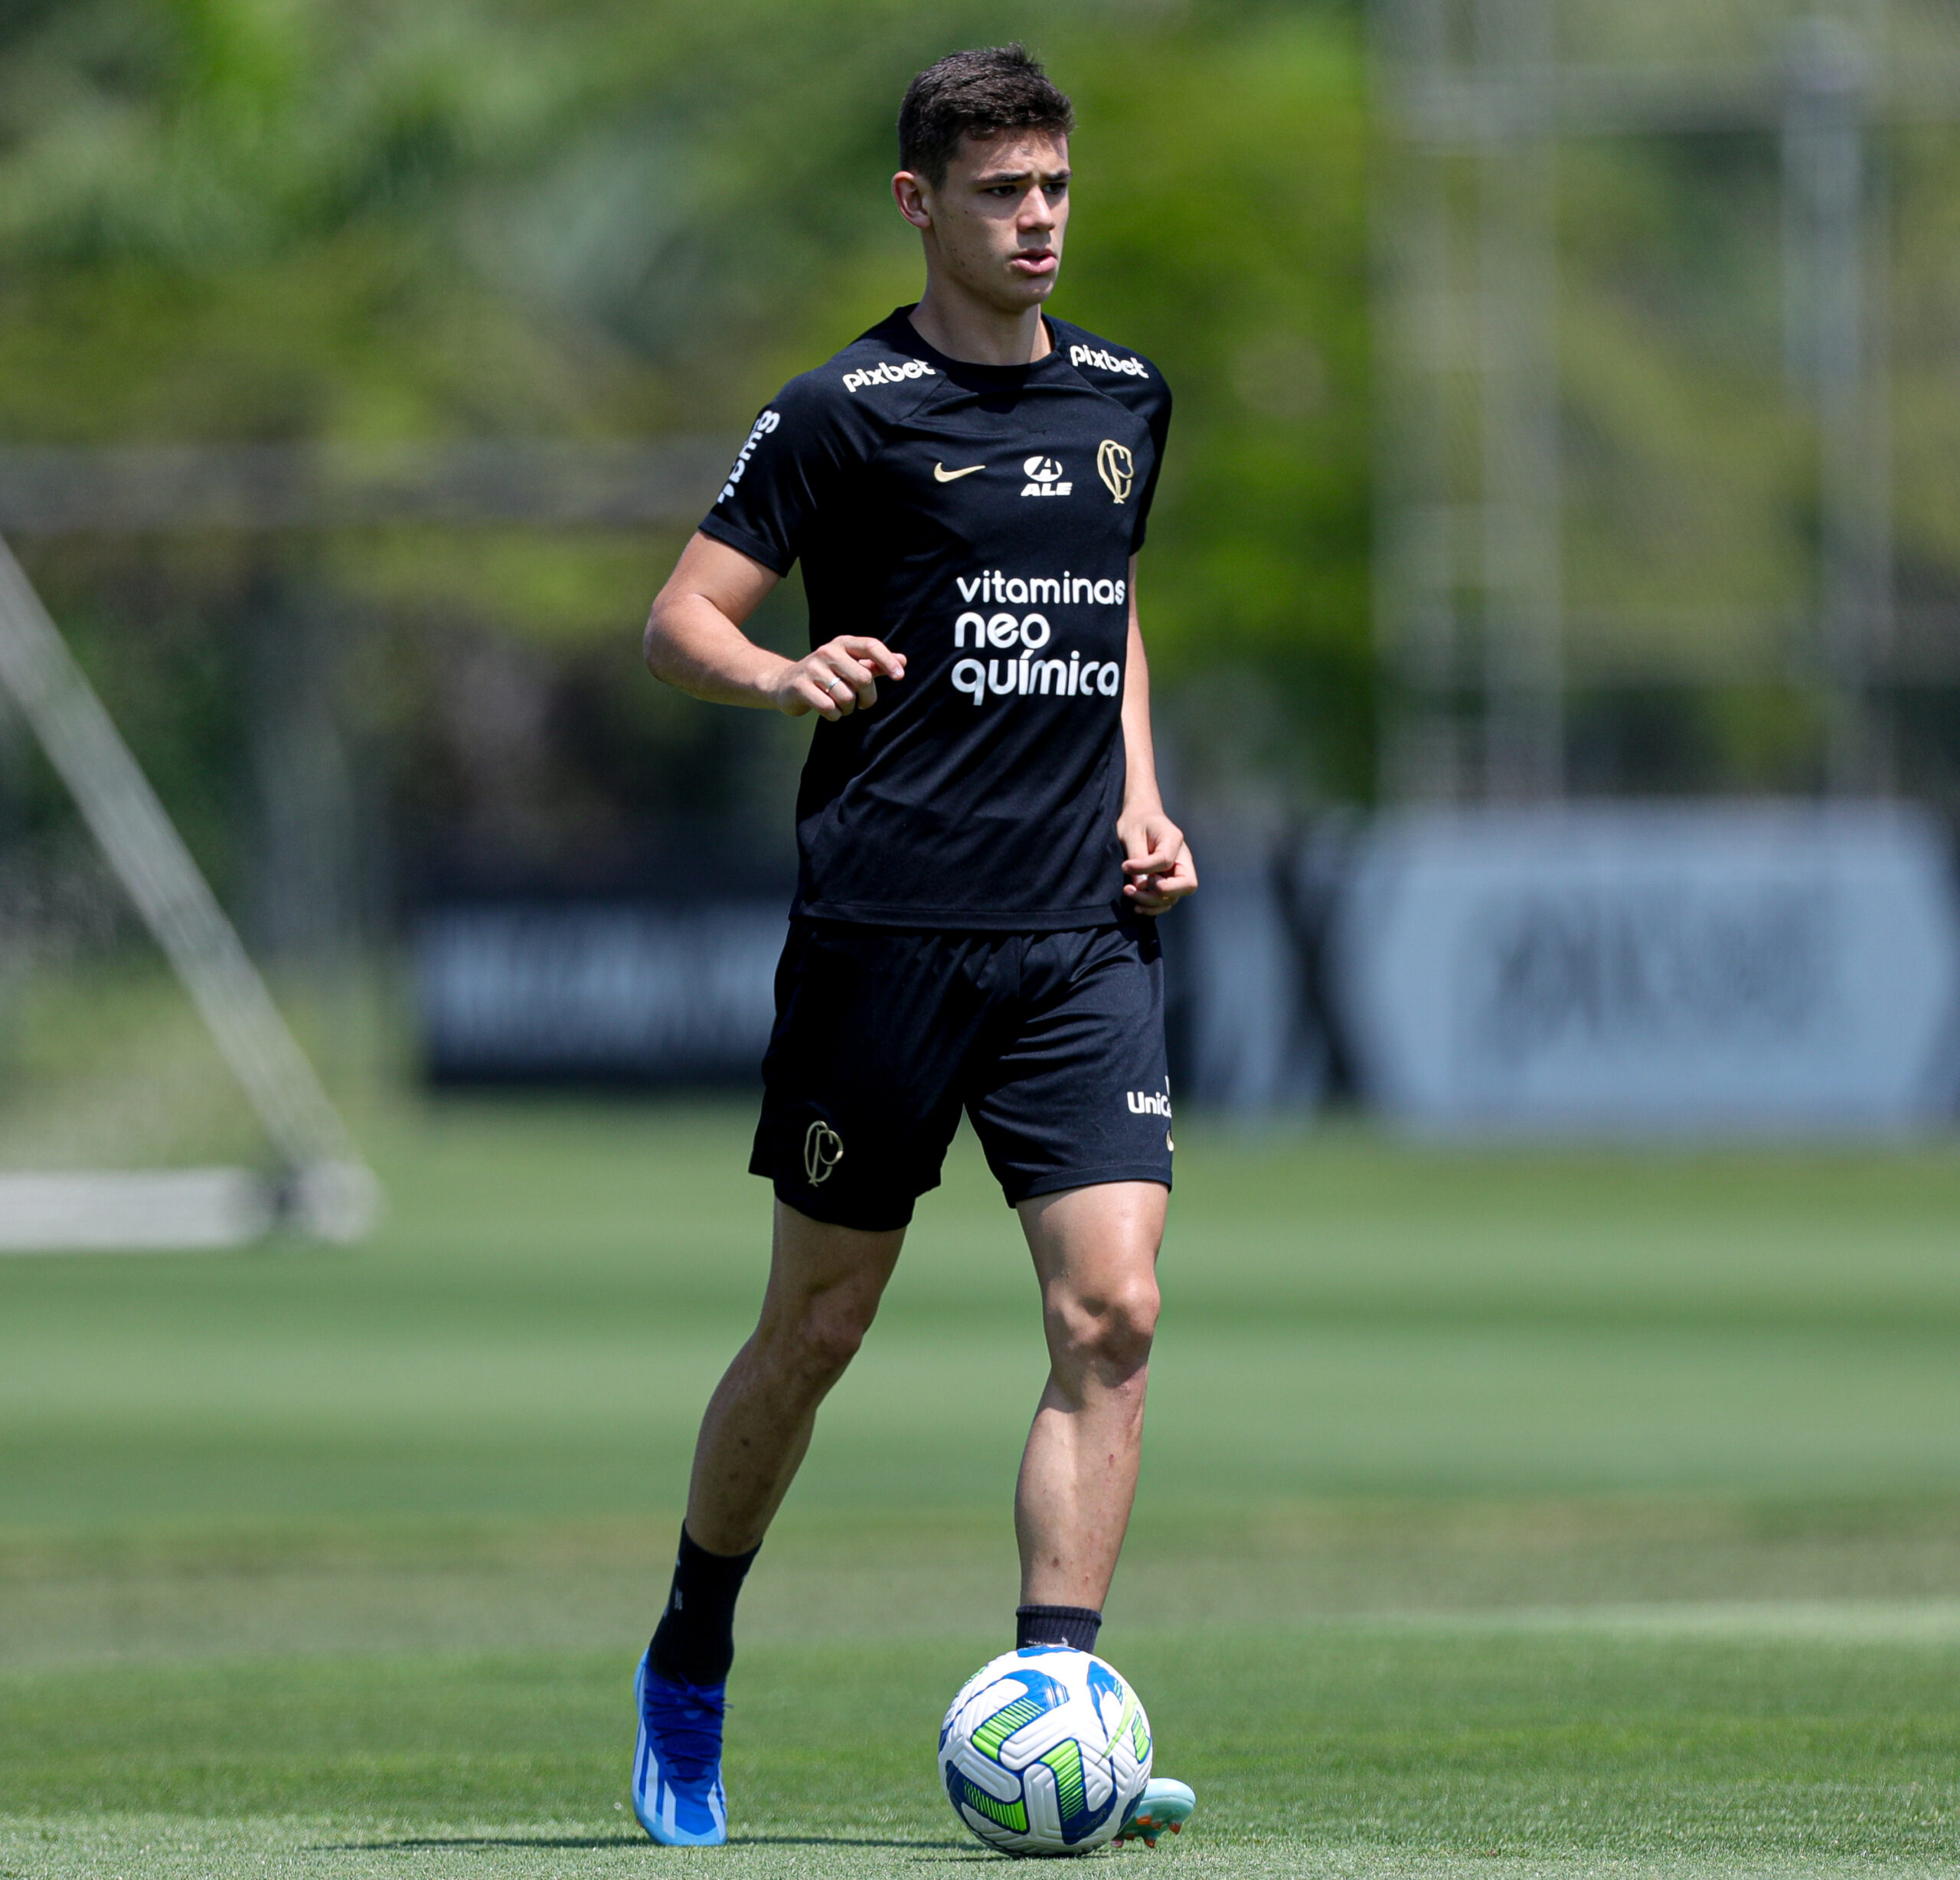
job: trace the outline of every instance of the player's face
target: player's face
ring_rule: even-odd
[[[1067,140],[1046,132],[1007,132],[987,140],[964,137],[940,188],[920,186],[918,199],[927,219],[923,225],[939,266],[979,298],[1004,312],[1016,312],[1043,302],[1054,289],[1069,214]]]

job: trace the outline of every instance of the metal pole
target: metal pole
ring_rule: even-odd
[[[1461,510],[1449,451],[1454,377],[1460,367],[1459,306],[1452,279],[1449,155],[1419,133],[1418,116],[1449,76],[1449,0],[1377,0],[1371,12],[1376,85],[1390,139],[1378,172],[1373,222],[1381,389],[1377,450],[1376,622],[1388,698],[1381,744],[1380,793],[1385,801],[1448,801],[1460,793],[1462,762],[1454,696],[1460,685]]]
[[[1484,793],[1489,798],[1527,800],[1559,796],[1563,787],[1563,706],[1555,256],[1555,147],[1550,91],[1555,54],[1550,0],[1479,0],[1476,42],[1482,100],[1478,150],[1483,629],[1486,701]]]
[[[1797,329],[1788,349],[1813,407],[1817,432],[1819,552],[1817,607],[1818,652],[1828,688],[1827,778],[1833,794],[1865,793],[1890,783],[1889,740],[1882,734],[1871,693],[1890,636],[1892,606],[1889,452],[1880,335],[1883,323],[1870,304],[1869,182],[1865,122],[1871,76],[1862,38],[1844,21],[1817,15],[1793,33],[1783,137],[1785,185],[1792,210],[1785,217],[1786,240],[1794,239],[1786,314]]]

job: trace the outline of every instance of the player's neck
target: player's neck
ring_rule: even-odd
[[[1026,366],[1046,356],[1053,347],[1039,305],[1007,312],[988,304],[930,271],[926,289],[909,319],[925,342],[947,358],[967,363],[993,366]]]

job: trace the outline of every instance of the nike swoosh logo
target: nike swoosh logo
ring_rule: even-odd
[[[949,472],[946,469],[942,463],[935,462],[934,473],[936,481],[943,483],[952,482],[984,469],[988,466],[983,465],[968,466]]]

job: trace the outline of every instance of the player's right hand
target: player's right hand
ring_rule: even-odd
[[[832,721],[877,701],[877,679],[881,675],[896,680],[903,678],[906,659],[873,637],[847,635],[832,639],[802,659],[787,665],[772,688],[776,708],[793,718],[813,711]]]

